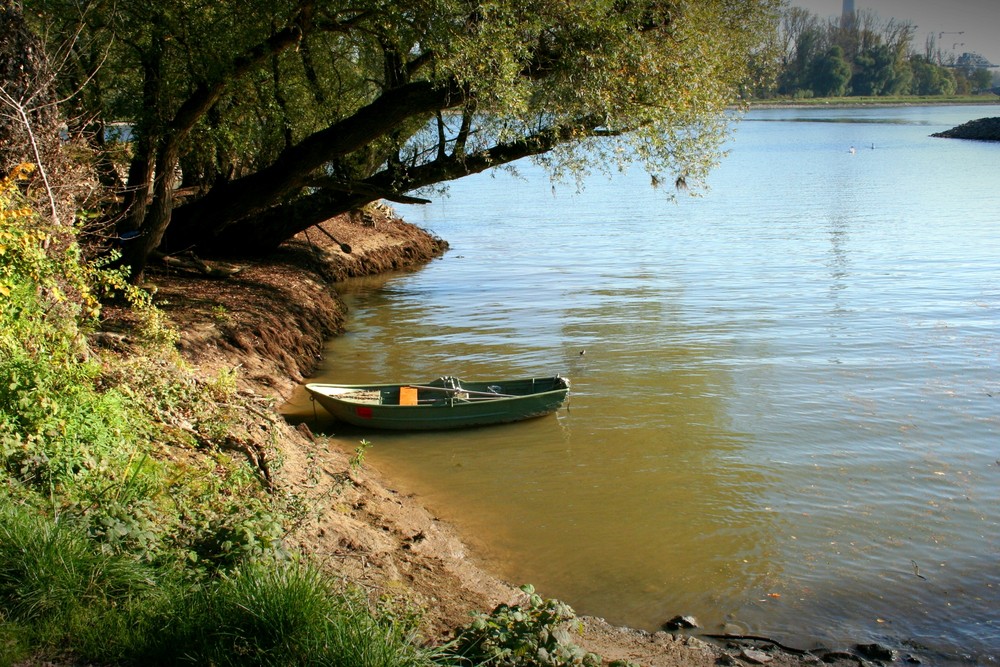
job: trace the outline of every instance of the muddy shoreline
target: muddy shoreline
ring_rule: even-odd
[[[415,268],[447,252],[447,243],[378,209],[374,214],[340,216],[294,239],[266,260],[224,265],[210,277],[197,264],[173,263],[155,268],[148,277],[157,302],[181,334],[179,349],[198,374],[208,377],[234,372],[240,389],[270,402],[275,410],[316,367],[325,341],[344,330],[346,308],[336,293],[336,282],[346,278]],[[375,595],[393,597],[423,609],[427,641],[445,640],[453,629],[468,622],[473,611],[488,611],[500,603],[518,603],[522,595],[513,583],[503,581],[481,567],[455,529],[422,507],[419,498],[397,491],[391,481],[369,466],[350,465],[358,443],[313,435],[305,424],[287,425],[274,447],[278,488],[301,496],[310,510],[287,541],[338,576],[366,587]],[[609,661],[622,660],[649,667],[681,667],[722,664],[763,664],[776,665],[889,663],[907,658],[863,647],[784,647],[766,638],[710,636],[710,628],[651,633],[612,626],[598,618],[584,618],[583,632],[573,641]]]

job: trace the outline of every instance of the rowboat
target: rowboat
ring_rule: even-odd
[[[358,426],[380,429],[407,431],[453,429],[520,421],[549,414],[557,410],[567,398],[570,384],[568,378],[556,377],[534,378],[481,382],[465,382],[453,377],[442,377],[426,383],[410,384],[347,385],[312,383],[305,385],[311,397],[337,419]]]

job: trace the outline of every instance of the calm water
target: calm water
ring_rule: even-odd
[[[927,135],[975,118],[1000,115],[996,107],[753,111],[737,128],[729,156],[711,178],[706,196],[669,203],[640,170],[608,181],[595,177],[579,195],[572,186],[556,187],[529,165],[518,180],[506,174],[482,175],[454,183],[451,196],[426,207],[399,207],[405,217],[451,242],[451,252],[416,273],[348,284],[349,334],[331,341],[322,378],[336,382],[414,381],[450,374],[471,378],[565,374],[574,382],[569,408],[548,419],[463,433],[395,437],[332,426],[336,435],[373,442],[367,459],[464,532],[480,558],[513,583],[534,583],[544,594],[566,600],[579,612],[653,631],[676,613],[697,615],[705,630],[759,633],[806,647],[878,640],[916,653],[932,664],[963,660],[996,665],[1000,639],[1000,145],[933,139]]]

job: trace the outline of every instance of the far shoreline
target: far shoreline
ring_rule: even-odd
[[[748,100],[747,105],[749,109],[772,108],[867,108],[921,106],[981,106],[1000,105],[1000,96],[990,93],[980,95],[962,96],[865,97],[803,98],[799,99],[781,98]]]

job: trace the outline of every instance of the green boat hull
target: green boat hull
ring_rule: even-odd
[[[312,398],[338,420],[361,427],[401,431],[421,431],[466,428],[514,422],[547,415],[557,410],[565,401],[569,392],[569,380],[556,376],[547,378],[533,378],[484,382],[464,382],[454,378],[442,378],[423,384],[361,385],[306,384],[306,388]],[[415,397],[416,405],[400,405],[401,395],[405,404],[407,392]]]

